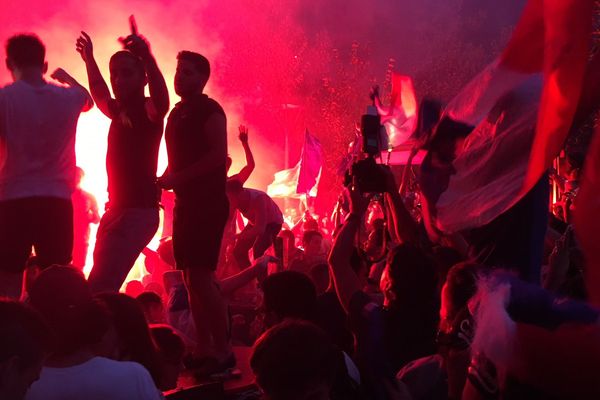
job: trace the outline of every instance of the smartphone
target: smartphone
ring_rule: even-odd
[[[138,30],[136,21],[134,15],[130,15],[129,20],[130,30],[132,35],[138,35]]]

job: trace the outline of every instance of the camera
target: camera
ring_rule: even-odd
[[[382,142],[381,132],[382,132],[381,120],[375,108],[371,106],[367,110],[366,114],[362,115],[361,120],[362,152],[369,156],[374,157],[380,154]]]
[[[386,175],[383,168],[390,168],[385,165],[377,164],[374,157],[368,157],[368,158],[355,162],[347,175],[345,182],[347,187],[354,183],[359,191],[363,193],[382,193],[386,191]]]
[[[358,190],[364,193],[383,193],[386,189],[386,175],[383,169],[389,167],[375,163],[375,157],[380,154],[382,143],[382,127],[380,118],[375,107],[369,106],[367,109],[367,113],[362,116],[361,121],[362,151],[367,157],[354,163],[346,174],[344,184],[348,186],[355,184]]]

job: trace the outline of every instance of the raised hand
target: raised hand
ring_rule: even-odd
[[[243,143],[248,143],[248,129],[246,126],[242,125],[240,125],[239,128],[239,140]]]
[[[363,193],[354,185],[350,190],[350,210],[352,214],[355,214],[361,217],[365,214],[368,208],[370,201],[369,197],[365,197]]]
[[[379,98],[379,87],[378,85],[374,85],[371,90],[369,96],[371,100],[374,100],[375,98]]]
[[[76,45],[76,49],[80,54],[84,62],[88,63],[87,62],[93,60],[93,45],[90,36],[85,32],[81,30],[81,36],[77,40]]]
[[[143,36],[135,34],[131,34],[125,38],[120,38],[119,41],[123,44],[124,48],[128,50],[135,55],[139,57],[143,60],[145,60],[152,57],[150,46],[147,40]]]
[[[51,74],[51,78],[52,78],[59,82],[63,84],[71,85],[74,80],[64,69],[60,68],[58,68]]]

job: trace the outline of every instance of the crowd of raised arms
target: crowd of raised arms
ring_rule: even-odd
[[[340,201],[324,219],[308,207],[297,219],[284,217],[279,205],[266,192],[245,186],[255,167],[246,126],[239,126],[239,139],[246,155],[246,167],[233,175],[227,140],[227,110],[203,92],[212,72],[209,60],[195,51],[179,51],[173,85],[179,101],[174,105],[149,43],[132,24],[132,34],[119,40],[122,47],[111,56],[105,78],[95,58],[92,37],[83,31],[74,45],[87,69],[87,87],[60,68],[48,74],[44,43],[35,34],[17,34],[6,41],[6,65],[14,81],[0,89],[0,399],[54,400],[95,399],[235,399],[304,400],[379,399],[425,400],[530,399],[600,399],[600,311],[593,302],[600,294],[586,279],[595,273],[571,224],[584,156],[567,148],[561,161],[523,191],[544,81],[535,75],[499,94],[477,120],[459,118],[458,109],[475,85],[467,86],[445,109],[435,102],[422,101],[412,141],[414,150],[404,172],[374,163],[373,158],[358,151],[349,156],[346,185],[340,185]],[[110,120],[106,161],[109,199],[102,214],[93,197],[79,186],[84,171],[76,166],[75,141],[78,117],[95,106]],[[590,58],[575,122],[589,118],[600,103],[598,52]],[[242,372],[251,383],[241,391],[192,391],[181,377],[192,377],[200,387],[226,386]],[[99,223],[89,275],[84,275],[91,225]],[[144,255],[145,278],[125,282],[140,253]],[[160,141],[165,140],[169,167],[157,172]],[[559,210],[548,207],[551,181],[562,200]],[[378,112],[384,109],[376,89],[370,94]],[[163,221],[158,249],[148,248]],[[410,165],[417,152],[425,154],[421,162]],[[494,63],[482,75],[499,72]]]

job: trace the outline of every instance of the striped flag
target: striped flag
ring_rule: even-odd
[[[305,195],[311,197],[316,197],[322,169],[323,155],[322,146],[319,140],[306,129],[304,143],[300,159],[296,165],[292,168],[280,171],[275,173],[274,180],[267,188],[267,194],[272,197],[277,198],[283,198],[287,197],[296,198],[301,198]]]
[[[434,201],[433,220],[437,228],[445,232],[453,232],[485,225],[514,205],[535,185],[562,148],[577,109],[584,81],[591,81],[585,74],[591,32],[592,0],[530,0],[507,46],[498,59],[468,84],[446,107],[443,115],[475,127],[456,156],[452,166],[457,171],[450,176],[444,192]],[[533,85],[540,76],[542,80],[537,93]]]

